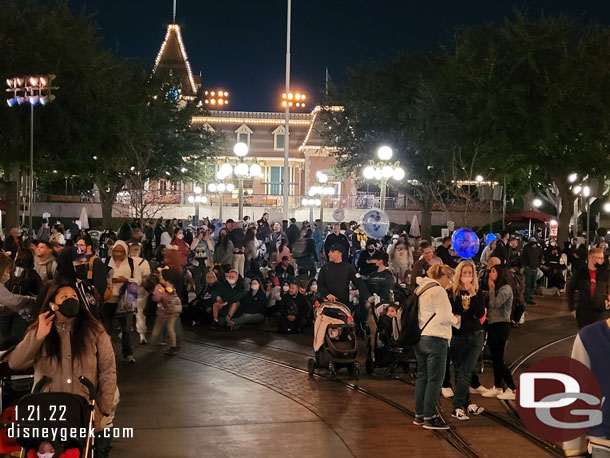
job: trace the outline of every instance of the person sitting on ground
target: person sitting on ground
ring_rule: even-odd
[[[279,306],[280,321],[278,325],[278,333],[300,333],[307,324],[307,314],[308,306],[306,297],[299,292],[299,285],[295,282],[291,282],[287,293],[283,296]]]
[[[213,321],[210,326],[214,329],[218,329],[220,327],[219,320],[222,310],[223,317],[226,317],[232,306],[239,306],[239,300],[243,297],[245,290],[242,282],[239,281],[239,272],[235,269],[230,269],[225,276],[225,281],[221,283],[216,293],[216,300],[213,305]]]
[[[216,290],[219,286],[219,282],[213,270],[206,273],[204,287],[191,303],[185,317],[187,323],[191,324],[193,326],[203,325],[212,321],[212,308],[217,296],[216,295]]]
[[[290,257],[285,255],[282,259],[281,263],[276,266],[275,271],[276,277],[282,280],[287,279],[285,280],[290,280],[294,279],[295,275],[295,271],[294,267],[290,262]]]
[[[259,279],[253,278],[250,284],[250,289],[240,300],[239,305],[233,304],[227,316],[226,322],[230,329],[235,329],[247,324],[259,324],[263,322],[265,318],[265,314],[267,306],[267,298],[265,292],[262,287]]]

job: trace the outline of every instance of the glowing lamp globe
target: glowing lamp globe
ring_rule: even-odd
[[[221,183],[217,185],[217,190],[220,192],[224,192],[226,189],[226,187],[224,183]]]
[[[216,192],[217,188],[217,185],[214,183],[212,183],[208,185],[208,190],[211,192]]]
[[[262,169],[260,165],[256,164],[252,164],[250,167],[250,175],[253,176],[258,176],[262,173]]]
[[[393,172],[392,178],[397,181],[400,181],[404,179],[406,174],[405,173],[404,169],[400,168],[402,167],[397,167]]]
[[[226,163],[222,164],[219,170],[219,172],[223,174],[225,177],[231,175],[232,171],[233,173],[233,168],[230,164]]]
[[[497,239],[496,235],[493,233],[488,233],[485,240],[487,245],[490,245],[492,241],[496,241]]]
[[[230,183],[226,185],[226,190],[229,192],[233,192],[233,191],[235,188],[233,184],[231,183]]]
[[[242,142],[239,142],[235,144],[234,149],[234,154],[239,157],[245,157],[248,153],[249,149],[247,144]]]
[[[363,175],[365,179],[370,180],[374,178],[375,176],[375,168],[371,166],[366,166],[363,171]]]
[[[236,175],[242,177],[246,176],[248,173],[249,168],[247,164],[243,163],[239,163],[241,164],[236,165],[234,169],[235,176]]]
[[[196,186],[194,187],[194,191],[196,194],[200,194],[202,192],[202,188],[200,186]]]
[[[460,228],[454,232],[452,236],[452,246],[456,253],[462,258],[467,259],[471,259],[478,253],[479,247],[479,239],[473,230],[469,228]]]
[[[302,198],[302,204],[303,206],[307,206],[308,204],[308,199],[304,198],[303,200]]]
[[[189,196],[187,200],[188,200],[189,203],[194,203],[195,199],[194,196]]]
[[[389,160],[393,157],[393,152],[391,148],[387,146],[381,146],[377,151],[377,155],[380,160],[385,161]]]
[[[394,171],[393,167],[389,166],[385,166],[382,168],[382,172],[383,178],[388,179],[392,177],[394,172]]]

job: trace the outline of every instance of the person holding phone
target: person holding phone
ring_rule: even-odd
[[[83,375],[97,387],[95,425],[96,433],[111,425],[118,400],[118,394],[115,357],[110,338],[102,326],[79,300],[75,284],[68,282],[57,282],[51,286],[46,295],[37,320],[28,329],[23,339],[8,357],[9,367],[13,370],[21,370],[34,366],[34,385],[44,376],[50,378],[50,382],[42,388],[42,392],[65,392],[80,395],[88,399],[88,390],[78,379]],[[96,440],[96,456],[100,457],[109,456],[110,441],[100,436]]]

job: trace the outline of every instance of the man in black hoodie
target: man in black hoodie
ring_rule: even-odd
[[[329,262],[322,267],[319,273],[318,284],[318,290],[322,298],[331,301],[338,301],[350,307],[349,294],[349,285],[351,281],[356,288],[360,288],[360,276],[356,271],[353,265],[348,263],[343,260],[344,255],[342,246],[337,244],[330,247],[329,252]]]
[[[296,224],[296,219],[294,218],[290,218],[290,224],[286,230],[286,234],[288,239],[288,247],[292,252],[293,244],[299,239],[300,235],[300,230],[299,230],[297,225]]]
[[[343,259],[347,259],[349,254],[350,248],[350,244],[349,240],[345,234],[341,233],[341,227],[339,223],[335,223],[333,226],[333,231],[326,238],[324,245],[325,252],[328,260],[331,247],[336,246],[340,248],[343,254]]]

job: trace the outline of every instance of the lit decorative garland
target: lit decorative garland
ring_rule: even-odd
[[[169,24],[165,39],[156,58],[155,64],[153,69],[153,73],[155,73],[168,41],[172,31],[175,31],[183,58],[187,69],[187,74],[193,93],[197,92],[196,91],[196,87],[184,45],[182,39],[181,35],[180,28],[177,24]]]

